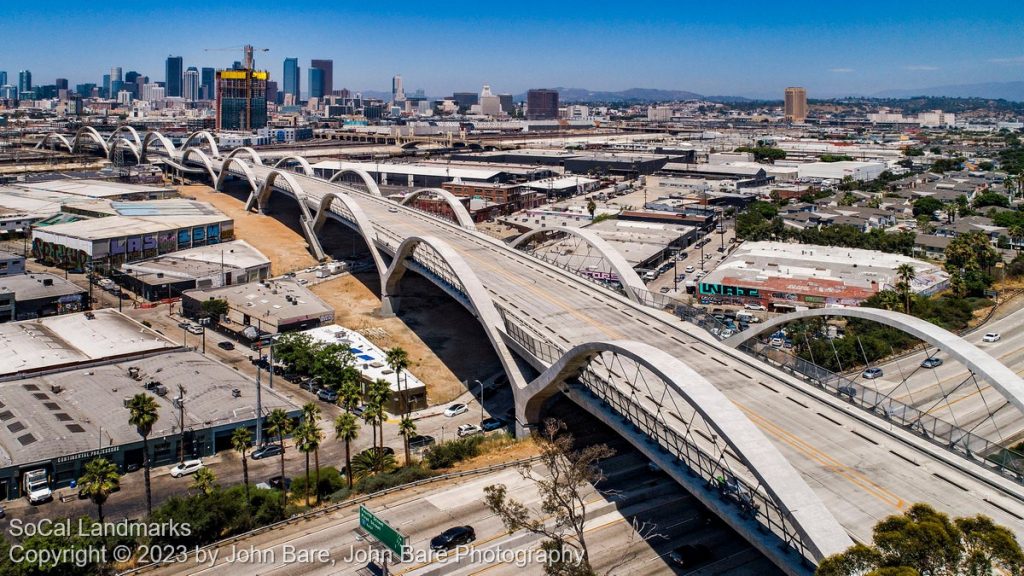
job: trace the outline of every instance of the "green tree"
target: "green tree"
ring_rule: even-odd
[[[396,346],[386,350],[386,362],[391,369],[395,372],[396,382],[396,388],[402,396],[403,404],[403,414],[408,413],[407,399],[402,391],[401,382],[401,373],[409,367],[410,363],[408,354],[402,347]]]
[[[280,457],[280,466],[281,476],[284,477],[285,473],[285,450],[284,437],[292,432],[293,426],[293,421],[283,409],[278,408],[271,411],[267,418],[267,433],[273,436],[277,436],[282,450]]]
[[[1009,207],[1010,203],[1009,199],[1006,195],[990,190],[977,195],[972,205],[976,208],[980,208],[988,206]]]
[[[310,452],[315,456],[315,472],[316,486],[320,485],[319,449],[323,436],[319,423],[321,411],[315,402],[308,402],[303,406],[302,415],[303,420],[297,438],[297,448],[305,455],[306,463],[306,475],[307,487],[306,502],[308,507],[309,461]],[[316,500],[319,505],[320,495],[317,489]]]
[[[313,354],[311,371],[321,387],[339,392],[346,381],[358,378],[359,373],[354,364],[354,356],[349,346],[338,343],[329,343],[314,349]]]
[[[386,473],[395,469],[397,465],[394,455],[379,448],[372,448],[359,453],[352,459],[351,466],[351,474],[356,481],[361,481],[369,476],[379,473]]]
[[[1021,249],[1021,245],[1024,240],[1024,226],[1018,224],[1009,227],[1008,232],[1011,241],[1019,254]]]
[[[593,199],[588,199],[587,203],[586,208],[592,218],[596,212],[597,206]]]
[[[194,475],[191,487],[195,491],[209,496],[216,488],[216,477],[213,471],[210,468],[204,467],[198,470]]]
[[[223,299],[210,298],[201,302],[200,307],[202,316],[208,318],[219,319],[224,315],[228,313],[228,304],[227,300]]]
[[[336,437],[344,442],[345,446],[345,474],[347,478],[349,490],[353,487],[351,452],[351,442],[357,439],[359,434],[360,429],[357,418],[350,412],[345,412],[338,415],[334,422]]]
[[[987,235],[981,232],[969,232],[958,236],[951,241],[945,250],[945,269],[951,276],[951,287],[958,282],[962,282],[961,287],[964,294],[974,294],[979,295],[993,283],[988,271],[1001,259],[1000,255],[992,246]],[[954,280],[955,275],[959,280]]]
[[[943,208],[942,202],[930,196],[926,196],[918,199],[913,202],[913,213],[915,217],[918,216],[925,215],[929,217],[929,219],[934,219],[934,214]]]
[[[399,434],[403,437],[405,456],[405,465],[407,466],[411,464],[410,438],[416,434],[417,429],[415,423],[409,415],[404,415],[401,419],[399,425]]]
[[[159,417],[157,406],[154,397],[145,393],[139,393],[132,397],[129,403],[129,424],[135,427],[143,441],[144,473],[144,479],[146,494],[147,514],[152,514],[152,493],[150,473],[151,465],[150,453],[148,447],[148,437]]]
[[[251,448],[252,437],[248,428],[244,426],[240,426],[234,430],[231,439],[231,444],[233,449],[240,454],[241,458],[246,502],[250,502],[249,479],[247,461],[247,451]]]
[[[97,507],[98,521],[103,524],[103,505],[111,494],[119,488],[120,475],[115,464],[105,458],[99,457],[87,463],[83,474],[79,480],[79,492],[89,498]]]
[[[896,271],[896,276],[898,280],[897,285],[898,290],[902,295],[905,303],[904,310],[904,314],[911,314],[911,308],[912,284],[916,277],[916,270],[912,264],[908,263],[904,263],[897,266]]]
[[[316,353],[320,346],[309,334],[291,332],[277,337],[274,347],[275,360],[281,362],[296,372],[302,374],[310,374],[313,370]]]

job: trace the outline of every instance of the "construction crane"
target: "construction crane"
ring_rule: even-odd
[[[254,69],[253,51],[268,52],[270,48],[255,48],[251,45],[246,45],[242,46],[237,46],[221,48],[207,48],[203,50],[207,52],[216,51],[227,51],[242,50],[244,55],[244,69]]]

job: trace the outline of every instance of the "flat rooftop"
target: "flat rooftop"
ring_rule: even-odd
[[[102,240],[121,237],[156,233],[164,231],[228,222],[232,222],[231,218],[218,212],[206,215],[129,216],[114,216],[57,224],[33,230],[33,234],[43,233],[89,241]]]
[[[137,354],[177,348],[177,344],[152,330],[111,309],[95,310],[93,319],[88,319],[85,313],[76,313],[0,324],[0,378],[20,372],[44,370],[76,363],[101,360],[129,354]]]
[[[355,366],[368,381],[383,379],[389,383],[392,392],[397,393],[402,391],[398,388],[394,372],[387,364],[385,352],[371,342],[360,333],[336,324],[332,324],[304,331],[316,341],[323,343],[338,343],[348,345],[353,353],[355,360]],[[402,371],[402,389],[411,391],[415,391],[425,388],[424,384],[407,369]]]
[[[184,293],[198,300],[214,298],[227,300],[230,308],[242,311],[253,319],[267,319],[273,317],[278,319],[278,324],[291,322],[298,318],[311,317],[321,317],[329,313],[333,316],[334,310],[309,290],[290,280],[272,280],[265,283],[259,282],[205,289],[188,290]]]
[[[227,242],[193,248],[134,262],[126,263],[120,267],[121,271],[145,282],[151,279],[160,284],[167,283],[167,278],[157,278],[157,274],[162,274],[166,277],[184,279],[196,279],[218,275],[225,270],[236,271],[269,266],[270,260],[255,248],[243,240],[235,240]]]
[[[201,429],[250,420],[255,417],[256,384],[253,380],[222,364],[193,351],[179,350],[144,358],[134,357],[98,366],[66,370],[0,383],[0,466],[25,464],[93,450],[100,447],[137,443],[140,438],[134,426],[128,425],[124,399],[145,391],[144,384],[156,380],[168,389],[167,396],[154,395],[159,417],[150,439],[181,433],[177,426],[180,413],[172,404],[180,383],[185,389],[184,419],[186,428]],[[268,388],[263,387],[261,400],[264,411],[282,408],[290,413],[299,407]],[[128,376],[128,367],[139,368],[139,381]],[[231,391],[236,388],[242,393],[236,399]]]
[[[82,293],[85,289],[62,277],[46,273],[27,273],[0,277],[0,293],[7,292],[13,292],[17,301],[23,301],[57,297]]]
[[[114,198],[126,195],[133,195],[148,194],[161,195],[175,192],[174,188],[132,184],[89,179],[58,179],[42,181],[17,183],[16,186],[36,191],[54,192],[88,198]]]

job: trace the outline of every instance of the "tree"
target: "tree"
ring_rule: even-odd
[[[113,491],[117,490],[119,486],[120,475],[115,464],[102,456],[87,463],[83,474],[79,481],[79,492],[89,498],[97,507],[98,521],[103,524],[103,505]]]
[[[129,403],[129,424],[135,427],[143,442],[144,473],[147,507],[147,514],[152,514],[152,494],[150,474],[151,462],[148,447],[148,437],[159,417],[156,403],[154,397],[145,393],[139,393],[132,397]]]
[[[1010,227],[1009,226],[1008,233],[1011,240],[1019,255],[1021,249],[1021,245],[1024,240],[1024,226],[1018,224]]]
[[[930,219],[934,219],[934,214],[943,208],[942,202],[932,197],[928,196],[917,199],[913,203],[913,213],[915,217],[923,215],[927,215]]]
[[[587,203],[586,208],[592,218],[593,218],[597,208],[596,202],[592,199],[588,199]]]
[[[541,513],[536,515],[526,505],[509,496],[505,484],[488,485],[484,489],[486,506],[499,518],[509,533],[524,530],[544,537],[544,549],[563,552],[565,559],[576,557],[581,561],[576,565],[565,563],[545,565],[546,574],[572,574],[587,575],[594,574],[584,530],[587,519],[586,493],[588,488],[603,481],[604,475],[598,467],[599,462],[614,455],[614,451],[605,444],[593,445],[574,451],[572,435],[564,432],[564,424],[555,420],[547,420],[541,436],[541,451],[540,460],[548,472],[547,476],[537,476],[529,465],[521,467],[520,472],[524,478],[533,482],[541,496]]]
[[[279,442],[282,449],[280,457],[280,464],[281,476],[284,477],[285,471],[285,450],[284,437],[292,431],[293,425],[293,421],[283,409],[278,408],[271,411],[267,418],[267,430],[268,434],[278,436]]]
[[[1010,203],[1009,199],[1006,195],[990,190],[977,195],[974,200],[973,204],[975,208],[980,208],[988,206],[995,206],[1004,208],[1009,207]]]
[[[359,453],[352,459],[350,472],[356,481],[360,481],[369,476],[378,473],[390,472],[396,468],[397,464],[394,455],[379,448],[374,447],[363,451]]]
[[[386,362],[391,369],[395,372],[396,378],[396,388],[402,396],[403,406],[403,414],[408,412],[408,400],[402,391],[401,384],[401,372],[409,367],[410,362],[408,354],[402,347],[396,346],[386,350]]]
[[[247,506],[250,500],[249,483],[249,478],[247,464],[247,452],[251,446],[252,440],[251,433],[247,427],[241,426],[234,430],[231,439],[232,448],[241,455],[246,502]]]
[[[345,444],[345,475],[347,476],[349,489],[353,487],[351,452],[351,442],[357,439],[359,434],[359,427],[357,418],[350,412],[345,412],[338,415],[334,422],[336,438],[342,440]]]
[[[199,493],[209,496],[216,489],[216,477],[213,471],[210,468],[204,467],[195,472],[191,486],[192,489]]]
[[[200,307],[202,316],[204,317],[218,319],[222,316],[228,313],[228,304],[227,300],[223,299],[210,298],[201,302]]]
[[[349,345],[337,343],[329,343],[313,349],[311,373],[317,380],[321,387],[339,392],[345,382],[358,377],[359,373],[354,364],[354,356]]]
[[[841,576],[867,574],[903,575],[932,574],[991,574],[996,571],[1018,575],[1024,566],[1024,555],[1012,532],[984,516],[957,518],[953,520],[927,505],[918,503],[914,505],[902,515],[889,516],[874,526],[872,546],[857,544],[845,551],[822,560],[816,573],[820,576]]]
[[[316,486],[319,486],[319,460],[318,449],[323,437],[322,431],[319,425],[320,409],[314,402],[308,402],[302,409],[303,421],[298,434],[297,443],[299,450],[305,454],[306,462],[306,482],[307,486],[306,501],[308,507],[309,465],[309,455],[313,452],[315,459],[315,470]],[[319,490],[317,490],[316,498],[318,505],[320,500]]]
[[[313,371],[314,361],[319,344],[308,334],[293,332],[279,336],[274,345],[275,360],[279,361],[288,366],[294,371],[301,374],[309,374]]]
[[[962,294],[980,294],[991,285],[992,280],[988,272],[1001,258],[1000,254],[992,247],[988,236],[981,232],[970,232],[956,236],[945,249],[945,268],[951,277],[951,286],[956,293],[958,286]]]
[[[904,314],[911,314],[911,306],[912,284],[916,277],[916,270],[912,264],[908,263],[904,263],[897,266],[896,273],[898,280],[897,286],[903,297],[905,303]]]
[[[400,421],[399,426],[399,432],[404,441],[405,459],[405,464],[406,466],[410,465],[411,461],[410,438],[415,435],[417,430],[415,422],[407,415],[404,415]]]

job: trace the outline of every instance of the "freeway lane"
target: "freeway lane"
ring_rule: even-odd
[[[858,420],[852,408],[826,403],[793,389],[805,389],[804,384],[768,367],[751,365],[753,361],[717,343],[697,328],[664,313],[640,307],[589,282],[504,247],[499,241],[464,229],[386,200],[313,178],[296,176],[313,204],[328,190],[343,190],[356,198],[369,218],[385,231],[380,238],[428,235],[444,239],[467,260],[498,305],[507,307],[532,321],[541,332],[564,348],[590,341],[626,338],[645,342],[684,361],[720,389],[750,417],[790,461],[847,530],[857,539],[868,540],[873,523],[918,501],[926,501],[954,515],[984,513],[1015,529],[1024,538],[1024,505],[971,476],[870,427]],[[256,175],[262,179],[270,169],[255,166]]]

